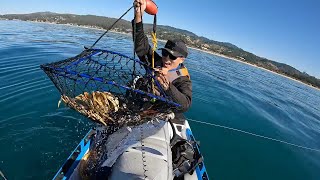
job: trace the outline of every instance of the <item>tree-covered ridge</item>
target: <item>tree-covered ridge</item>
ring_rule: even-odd
[[[167,39],[180,38],[185,41],[188,46],[204,50],[223,55],[267,69],[293,78],[301,81],[307,84],[320,88],[320,80],[296,69],[286,64],[277,62],[261,57],[257,56],[238,47],[230,43],[211,40],[207,38],[198,36],[192,32],[168,26],[158,25],[157,28],[157,38],[166,40]],[[22,14],[14,14],[0,15],[0,19],[14,20],[14,19],[26,21],[49,22],[59,24],[68,24],[82,26],[87,26],[97,28],[106,29],[117,20],[115,18],[101,17],[103,16],[87,15],[60,14],[49,12],[38,12],[40,13]],[[124,20],[120,20],[116,25],[113,30],[120,32],[130,33],[132,31],[131,22]],[[144,24],[144,28],[147,33],[152,32],[152,24]]]

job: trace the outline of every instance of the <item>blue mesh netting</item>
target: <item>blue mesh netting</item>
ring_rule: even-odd
[[[69,97],[70,98],[74,98],[80,94],[86,92],[90,93],[96,91],[105,92],[109,92],[118,98],[120,104],[120,108],[118,112],[110,112],[110,116],[118,120],[122,118],[121,124],[131,120],[134,115],[137,123],[142,117],[136,118],[139,113],[147,114],[168,112],[180,105],[172,101],[172,99],[165,94],[158,82],[152,74],[152,69],[142,62],[119,53],[106,50],[96,49],[87,49],[77,56],[64,60],[52,63],[41,65],[41,67],[52,81],[61,94]],[[157,90],[155,94],[153,89]],[[154,83],[154,88],[152,86]]]

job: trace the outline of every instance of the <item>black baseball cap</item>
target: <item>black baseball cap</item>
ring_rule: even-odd
[[[188,54],[188,50],[185,44],[182,40],[178,39],[173,39],[175,40],[168,40],[167,43],[166,43],[164,48],[159,48],[162,50],[166,50],[171,54],[176,57],[182,57],[186,58]]]

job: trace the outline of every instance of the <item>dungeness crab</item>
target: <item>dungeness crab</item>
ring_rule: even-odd
[[[96,91],[89,94],[88,92],[84,92],[84,93],[79,95],[74,98],[71,98],[65,95],[62,95],[60,100],[58,104],[58,108],[60,106],[61,100],[70,107],[74,109],[84,115],[96,122],[106,125],[109,123],[115,122],[114,121],[109,115],[109,113],[113,112],[117,112],[119,109],[119,99],[109,92],[102,92]]]

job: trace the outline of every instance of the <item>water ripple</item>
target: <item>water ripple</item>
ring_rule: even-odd
[[[22,97],[26,95],[28,93],[33,93],[38,91],[42,89],[48,88],[52,88],[54,85],[52,84],[50,84],[45,86],[42,85],[47,84],[49,83],[45,83],[41,84],[38,84],[34,86],[28,86],[30,87],[20,89],[12,93],[1,96],[0,99],[1,99],[0,102],[1,103],[11,100],[18,97]],[[31,90],[28,90],[29,89]],[[4,98],[5,97],[7,98]]]
[[[9,88],[14,87],[22,87],[18,85],[25,84],[26,84],[27,87],[28,85],[33,83],[37,83],[41,82],[39,78],[35,78],[30,80],[24,81],[20,81],[16,83],[10,84],[8,84],[4,86],[0,87],[0,90]]]
[[[39,111],[33,111],[29,112],[13,116],[0,120],[0,124],[1,123],[8,121],[11,121],[15,119],[20,119],[21,117],[25,117],[36,113]]]

